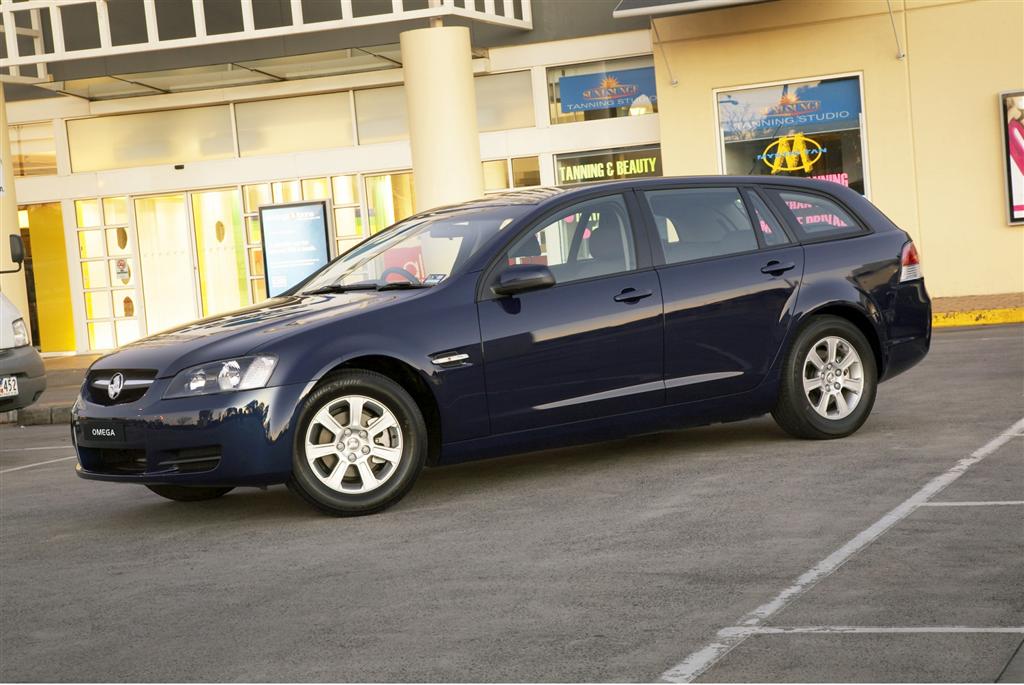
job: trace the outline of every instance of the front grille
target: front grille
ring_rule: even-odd
[[[105,448],[91,448],[79,447],[79,454],[84,468],[97,473],[118,474],[141,474],[145,472],[147,466],[145,449]]]
[[[143,397],[156,378],[157,372],[153,370],[125,369],[127,370],[105,370],[91,371],[87,376],[85,386],[85,396],[91,403],[107,406],[135,402]],[[112,381],[119,373],[122,380],[122,387],[116,397],[111,398],[108,389]]]
[[[172,453],[172,457],[158,462],[158,471],[172,468],[181,473],[195,473],[213,470],[218,466],[221,458],[221,450],[220,446],[203,447],[178,450]]]

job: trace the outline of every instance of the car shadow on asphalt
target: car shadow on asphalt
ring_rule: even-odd
[[[496,496],[508,491],[521,491],[533,481],[543,479],[549,485],[561,478],[570,490],[579,475],[599,469],[613,479],[617,472],[635,473],[640,463],[649,468],[663,462],[718,455],[735,457],[739,452],[754,459],[769,444],[791,441],[769,418],[651,434],[581,446],[563,447],[426,469],[405,499],[381,515],[390,518],[400,515],[419,515],[426,511],[453,507],[489,491]],[[228,524],[233,518],[246,523],[285,521],[328,521],[332,519],[314,510],[283,486],[273,486],[268,489],[240,488],[217,500],[187,503],[166,501],[149,492],[141,492],[134,498],[109,507],[104,512],[112,525],[181,527],[193,521],[197,526],[210,524],[212,517]]]

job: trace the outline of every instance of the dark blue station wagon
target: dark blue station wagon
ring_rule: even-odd
[[[175,501],[218,498],[234,487],[286,483],[309,503],[333,515],[374,513],[396,502],[410,489],[423,467],[664,429],[744,419],[770,412],[785,431],[800,438],[839,438],[857,431],[871,412],[879,383],[920,362],[930,347],[931,308],[910,237],[861,196],[836,184],[758,176],[653,179],[511,193],[415,215],[366,240],[282,296],[251,307],[197,322],[138,341],[93,363],[73,412],[73,432],[82,478],[140,484]]]

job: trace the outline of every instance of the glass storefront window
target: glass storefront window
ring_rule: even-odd
[[[353,140],[349,91],[316,95],[239,103],[235,104],[235,113],[240,156],[264,155],[306,150],[352,146]]]
[[[790,82],[772,86],[736,89],[716,94],[725,173],[731,175],[770,175],[805,177],[835,182],[865,194],[865,180],[861,123],[862,108],[859,76]]]
[[[102,224],[102,218],[99,200],[95,199],[75,200],[75,207],[77,226],[83,228],[98,226]]]
[[[120,197],[108,197],[103,199],[104,222],[108,225],[128,224],[128,216],[127,197],[122,196]]]
[[[273,204],[284,204],[301,201],[301,186],[298,180],[275,182],[271,184],[272,192]]]
[[[653,61],[651,56],[636,57],[547,68],[547,77],[549,105],[551,123],[555,124],[651,114],[658,111]]]
[[[355,93],[358,138],[360,144],[380,143],[404,140],[409,138],[408,123],[404,86],[389,87],[358,90]]]
[[[335,204],[350,204],[359,202],[357,183],[357,178],[353,175],[347,175],[345,176],[336,176],[332,178],[333,190],[333,200]]]
[[[260,206],[272,204],[272,195],[269,183],[258,184],[243,186],[244,203],[245,211],[249,213],[257,212]]]
[[[161,164],[172,164],[235,157],[235,146],[229,105],[213,106],[68,120],[67,131],[72,168],[75,173]]]
[[[559,185],[569,185],[594,181],[662,176],[662,170],[660,146],[633,148],[623,148],[559,155],[555,155],[555,164],[556,180]]]
[[[52,121],[36,123],[12,125],[8,127],[10,143],[10,152],[14,177],[49,175],[57,174],[56,161],[56,146]]]
[[[500,160],[486,161],[482,163],[484,184],[484,188],[485,192],[504,190],[509,188],[508,164],[506,159]]]
[[[81,263],[83,293],[90,350],[102,350],[124,345],[137,339],[141,334],[136,311],[136,265],[128,228],[125,224],[129,222],[127,196],[75,200],[76,221],[80,229],[77,233]]]
[[[413,184],[413,174],[409,172],[365,176],[366,200],[368,212],[367,218],[371,234],[374,234],[396,222],[414,214],[415,194]]]
[[[246,221],[247,239],[249,243],[260,243],[262,238],[259,219],[258,215],[254,216],[247,216]]]
[[[309,201],[313,200],[330,199],[331,194],[330,190],[330,186],[327,178],[310,178],[301,181],[302,193],[303,200]]]
[[[102,230],[85,230],[78,233],[79,243],[79,253],[81,258],[88,259],[104,256],[104,242]]]
[[[242,307],[251,303],[246,262],[246,243],[240,194],[237,189],[225,189],[191,193],[191,199],[203,316],[210,316]]]
[[[344,237],[354,237],[363,238],[363,233],[361,215],[361,209],[357,206],[351,206],[349,207],[338,207],[334,208],[335,228],[336,234],[339,238]]]
[[[517,188],[537,186],[541,185],[540,168],[540,164],[538,156],[528,157],[514,158],[511,160],[512,174],[512,181],[513,187]]]
[[[479,131],[484,132],[520,128],[535,127],[532,91],[532,79],[529,71],[514,72],[479,76],[474,79],[477,113]]]

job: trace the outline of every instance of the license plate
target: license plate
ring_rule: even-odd
[[[103,421],[83,421],[81,424],[81,439],[88,441],[99,442],[123,442],[124,438],[124,430],[123,425],[117,422]]]
[[[19,391],[17,377],[13,376],[9,376],[5,377],[0,377],[0,398],[4,398],[18,395]]]

